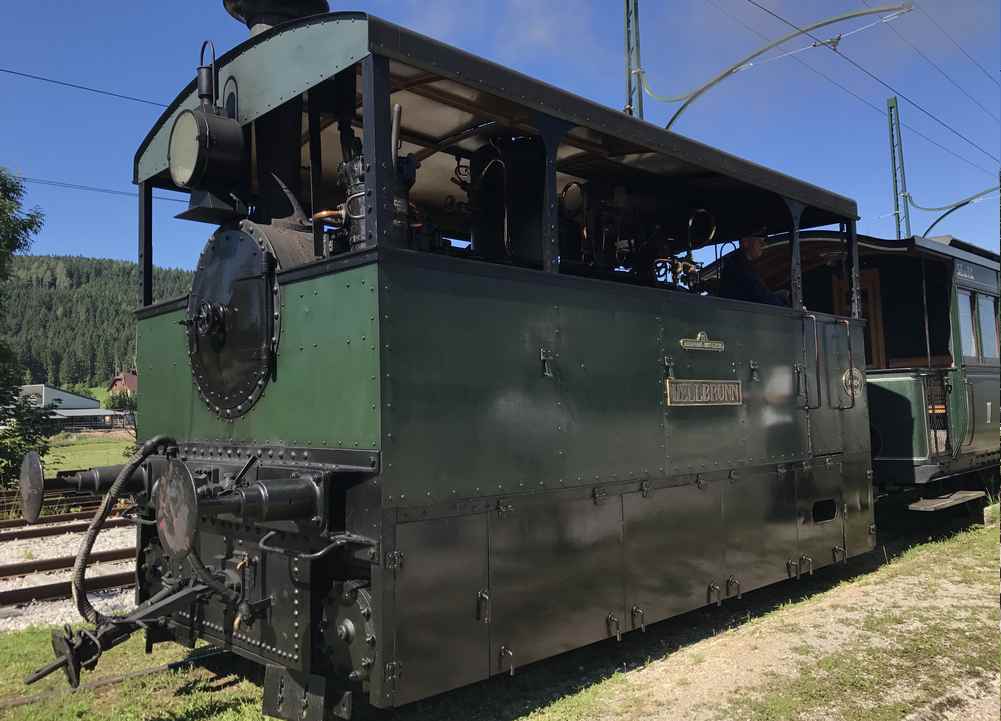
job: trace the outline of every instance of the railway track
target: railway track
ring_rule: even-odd
[[[49,516],[40,519],[39,524],[27,525],[23,520],[15,519],[0,522],[0,542],[30,539],[41,539],[68,534],[80,534],[89,528],[94,509]],[[57,581],[0,591],[0,607],[17,605],[37,601],[62,599],[71,597],[70,584],[68,580]],[[0,565],[0,580],[56,571],[67,571],[73,567],[76,556],[34,559]],[[134,571],[130,571],[88,578],[85,583],[87,590],[102,590],[134,586]],[[90,564],[115,562],[131,559],[135,554],[135,549],[131,547],[113,549],[91,553]],[[103,528],[108,529],[128,526],[132,524],[129,519],[111,517],[105,521]]]
[[[17,528],[22,528],[30,526],[35,527],[43,524],[60,523],[77,520],[83,520],[92,518],[96,508],[61,514],[55,514],[41,517],[38,523],[33,524],[29,524],[22,519],[13,519],[0,521],[0,531]]]
[[[0,532],[0,542],[12,540],[20,540],[55,536],[67,533],[77,533],[86,531],[89,526],[89,522],[78,522],[74,523],[35,525],[21,527],[6,531]],[[132,524],[131,520],[123,518],[108,518],[103,525],[104,529],[123,527]]]
[[[64,556],[55,558],[35,559],[15,563],[0,565],[0,579],[24,576],[34,573],[71,569],[75,561],[75,556]],[[135,547],[129,547],[90,553],[90,560],[93,564],[131,559],[135,554]]]
[[[61,581],[12,589],[0,592],[0,607],[18,605],[34,601],[68,599],[72,594],[70,580]],[[127,588],[135,585],[135,574],[134,570],[127,571],[85,578],[84,586],[87,591],[96,591],[120,588]]]

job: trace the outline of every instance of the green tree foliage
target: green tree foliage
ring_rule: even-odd
[[[30,371],[32,380],[63,387],[79,384],[86,387],[107,384],[117,372],[134,368],[136,327],[133,312],[136,306],[139,271],[135,263],[113,260],[58,256],[18,256],[11,264],[5,292],[18,299],[5,313],[0,330],[17,350],[22,365]],[[184,295],[189,292],[192,276],[189,271],[156,269],[154,273],[155,300],[160,300]]]
[[[20,386],[24,378],[24,370],[19,362],[20,354],[14,351],[6,339],[0,334],[0,486],[7,485],[17,476],[22,456],[30,450],[46,451],[46,439],[52,432],[47,410],[34,407],[27,400],[19,397]],[[24,188],[20,180],[0,167],[0,308],[10,309],[18,305],[2,282],[10,272],[13,256],[28,249],[32,238],[42,227],[44,217],[37,207],[26,212],[22,206]]]
[[[133,412],[137,410],[137,403],[134,395],[126,391],[119,391],[109,395],[106,405],[106,407],[112,410],[128,411]]]

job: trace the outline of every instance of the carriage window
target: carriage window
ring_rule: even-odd
[[[998,360],[999,356],[997,325],[997,300],[989,296],[983,295],[978,295],[977,300],[981,348],[983,360]]]
[[[977,345],[977,341],[975,333],[973,315],[973,295],[968,291],[961,290],[958,292],[959,310],[959,320],[962,339],[962,350],[963,356],[974,358],[978,357]]]

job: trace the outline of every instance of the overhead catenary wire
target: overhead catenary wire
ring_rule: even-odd
[[[827,44],[827,47],[873,80],[877,82],[907,102],[936,123],[961,139],[965,142],[996,162],[1001,164],[1001,157],[996,156],[968,137],[960,132],[918,103],[848,56],[835,47]],[[798,26],[755,0],[746,0],[747,2],[792,28],[803,31]],[[807,35],[819,41],[815,36],[806,31]]]
[[[846,38],[880,25],[895,20],[911,9],[904,9],[892,13],[875,21],[848,32],[840,33],[825,41],[819,40],[804,46],[760,60],[750,60],[730,68],[726,73],[731,75],[783,59],[794,56],[806,51],[830,44],[836,45]],[[691,98],[699,89],[675,96],[668,96],[655,93],[651,87],[642,68],[638,68],[632,72],[638,76],[644,92],[650,97],[658,102],[669,103],[680,102]]]
[[[670,118],[665,127],[669,130],[687,108],[700,97],[727,78],[733,75],[737,69],[743,66],[774,48],[800,35],[806,34],[819,43],[825,42],[808,32],[827,26],[844,22],[851,19],[883,12],[890,12],[909,11],[910,5],[905,4],[893,6],[881,6],[877,8],[858,9],[819,21],[812,23],[806,28],[797,28],[792,32],[772,41],[724,70],[692,92]]]
[[[886,117],[886,111],[881,108],[837,80],[798,57],[792,57],[796,62],[884,117]],[[936,147],[967,165],[992,177],[996,177],[997,173],[984,167],[956,152],[909,124],[901,122],[901,125],[930,144]],[[746,30],[767,41],[769,37],[726,11],[714,0],[705,0],[710,4],[722,15],[742,26]]]
[[[977,202],[985,196],[1001,190],[1001,186],[997,185],[965,198],[943,206],[937,207],[927,207],[920,205],[914,201],[910,193],[904,193],[903,196],[912,207],[926,211],[940,211],[949,210],[956,207],[970,203]]]
[[[151,100],[83,85],[48,77],[24,72],[6,68],[0,68],[0,72],[5,74],[52,84],[111,97],[123,100],[164,108],[168,107],[166,104]]]
[[[1001,87],[1001,81],[990,72],[968,52],[964,48],[943,26],[936,21],[934,17],[920,6],[915,3],[915,7],[948,39],[977,67],[982,71],[986,77],[999,87]]]
[[[890,25],[891,30],[898,38],[912,49],[958,90],[994,120],[996,123],[1001,124],[1001,119],[992,112],[975,97],[964,88],[949,74],[938,64],[927,55],[919,46],[912,42],[898,30]],[[870,0],[862,0],[866,5],[870,5]]]
[[[137,198],[139,193],[132,191],[128,191],[85,185],[54,180],[17,175],[16,177],[23,182],[65,189],[91,192],[109,195]],[[188,199],[176,198],[165,196],[154,195],[153,198],[156,200],[188,204]]]

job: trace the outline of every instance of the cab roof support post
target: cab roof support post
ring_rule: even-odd
[[[367,234],[363,248],[370,248],[382,243],[390,244],[392,237],[393,192],[395,168],[391,168],[391,124],[390,99],[391,88],[388,59],[382,56],[370,54],[362,60],[363,105],[363,151],[365,166],[365,195],[363,207],[366,214]]]
[[[922,304],[924,326],[924,330],[926,350],[926,356],[927,368],[931,368],[932,364],[930,342],[930,330],[928,308],[926,268],[926,257],[922,253],[921,260]]]
[[[320,105],[318,95],[314,90],[310,90],[307,97],[308,107],[308,120],[310,171],[310,189],[311,199],[310,216],[314,215],[321,210],[320,206],[323,178],[321,137],[322,129],[320,119]],[[325,256],[323,225],[317,221],[313,221],[312,228],[314,255],[319,258]]]
[[[565,122],[540,113],[536,119],[536,124],[541,134],[545,151],[545,164],[544,191],[541,234],[543,271],[548,272],[559,273],[559,201],[556,183],[556,163],[559,146],[571,126]]]
[[[153,291],[153,276],[152,219],[152,185],[147,181],[138,183],[138,196],[139,200],[138,217],[138,261],[140,272],[139,303],[140,307],[152,305]]]
[[[858,236],[856,230],[856,220],[850,219],[847,224],[849,251],[851,272],[850,285],[851,303],[850,301],[851,313],[851,318],[855,320],[861,319],[860,267]]]
[[[802,203],[788,198],[784,198],[791,215],[792,222],[791,243],[790,283],[791,293],[791,307],[796,310],[804,310],[800,236],[800,225],[801,217],[805,207]]]

